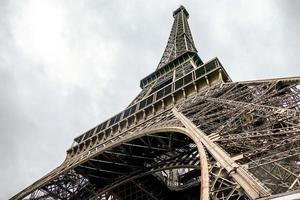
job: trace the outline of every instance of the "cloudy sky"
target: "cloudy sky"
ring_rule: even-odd
[[[186,7],[190,14],[189,22],[200,57],[205,61],[217,56],[220,60],[234,81],[292,76],[300,76],[300,21],[300,1],[260,0],[212,0],[208,1],[196,0],[185,1],[113,0],[21,0],[0,0],[0,169],[0,199],[6,199],[30,184],[60,164],[64,159],[66,149],[70,147],[73,138],[126,107],[139,91],[139,80],[153,71],[156,67],[164,49],[173,20],[172,11],[182,4]]]

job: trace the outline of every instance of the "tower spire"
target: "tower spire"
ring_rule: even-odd
[[[165,49],[162,57],[158,65],[158,69],[186,52],[197,52],[192,36],[187,19],[189,18],[189,14],[185,8],[185,7],[181,5],[180,7],[173,12],[174,21],[172,27],[171,31],[166,48]]]

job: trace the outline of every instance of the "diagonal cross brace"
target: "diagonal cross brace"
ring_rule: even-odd
[[[185,116],[174,107],[172,110],[174,114],[184,125],[187,129],[193,133],[193,135],[197,135],[200,142],[205,146],[207,150],[222,167],[226,169],[226,170],[239,185],[243,188],[245,192],[251,199],[255,199],[261,197],[269,196],[271,195],[267,188],[264,187],[258,180],[253,177],[248,173],[239,165],[220,147],[211,140],[204,132],[199,129]]]

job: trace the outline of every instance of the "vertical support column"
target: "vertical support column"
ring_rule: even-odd
[[[220,80],[223,84],[224,82],[222,72],[222,70],[220,69],[218,70],[219,76],[219,82]]]
[[[184,37],[185,48],[187,52],[188,50],[187,40],[186,37],[186,29],[185,25],[184,14],[183,9],[181,12],[182,24],[183,28],[183,32],[182,37]]]
[[[186,117],[182,113],[178,112],[176,108],[173,108],[172,110],[174,114],[184,125],[190,132],[192,136],[197,138],[197,141],[205,146],[207,150],[222,167],[226,169],[226,170],[232,177],[244,190],[247,195],[250,199],[255,199],[266,196],[270,196],[270,192],[258,182],[258,180],[253,177],[242,168],[222,149],[217,145],[210,140],[208,136],[199,129]]]
[[[189,130],[188,135],[195,143],[196,144],[199,155],[200,162],[201,180],[200,196],[200,200],[209,200],[209,169],[208,162],[205,149],[202,143],[195,133]],[[173,108],[173,112],[177,118],[177,113],[176,113]]]
[[[195,141],[198,149],[200,162],[201,178],[201,187],[200,200],[209,200],[209,172],[208,163],[204,147],[201,141]]]
[[[184,88],[183,87],[182,91],[184,99],[186,99],[187,98],[186,93]]]
[[[208,76],[205,76],[205,79],[208,86],[211,86]]]
[[[163,111],[165,109],[165,105],[164,100],[161,100],[162,107]]]
[[[175,105],[176,103],[176,102],[174,94],[172,94],[172,104]]]

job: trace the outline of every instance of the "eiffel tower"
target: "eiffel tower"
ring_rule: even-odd
[[[75,138],[72,146],[67,151],[67,156],[61,165],[10,199],[81,199],[104,200],[138,200],[142,199],[157,200],[177,199],[186,200],[200,199],[205,200],[258,199],[263,200],[300,199],[300,77],[282,78],[264,80],[233,82],[226,72],[218,58],[214,58],[204,64],[198,55],[188,23],[189,13],[181,6],[173,12],[174,21],[165,51],[155,71],[144,78],[140,82],[141,91],[126,109]]]

